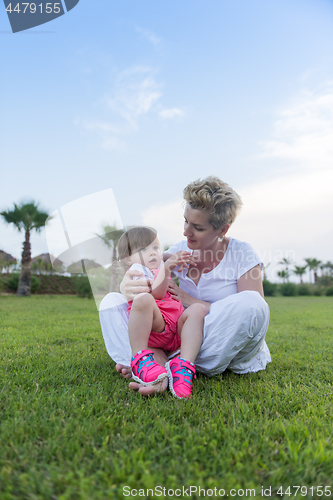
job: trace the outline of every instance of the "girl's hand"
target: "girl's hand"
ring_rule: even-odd
[[[142,272],[133,270],[126,272],[120,285],[120,289],[121,293],[125,296],[126,300],[129,301],[133,300],[134,296],[140,293],[145,292],[149,293],[150,289],[148,285],[149,282],[151,287],[153,281],[147,280],[144,276],[142,279],[138,279],[134,280],[133,277],[143,276]]]
[[[191,254],[190,252],[186,251],[180,251],[176,253],[171,255],[165,262],[165,264],[170,271],[176,267],[179,266],[179,271],[181,271],[185,268],[189,268],[190,264],[194,265],[195,266],[197,265],[198,259]]]

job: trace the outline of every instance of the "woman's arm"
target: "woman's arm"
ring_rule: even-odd
[[[257,291],[264,299],[264,294],[261,273],[261,268],[259,264],[248,271],[238,279],[237,284],[237,289],[238,293],[244,291]]]

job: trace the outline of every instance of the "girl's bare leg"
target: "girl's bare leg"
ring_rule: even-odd
[[[148,348],[148,340],[151,331],[162,332],[166,326],[162,315],[157,306],[154,298],[146,293],[136,296],[131,309],[128,328],[129,332],[129,337],[133,356],[139,351],[147,348],[154,352],[154,360],[163,367],[168,360],[166,355],[162,349]],[[163,392],[167,389],[168,383],[167,377],[159,383],[152,386],[144,386],[135,382],[130,382],[129,387],[131,390],[138,391],[143,395],[148,396],[156,392]],[[132,372],[130,367],[120,364],[116,364],[116,371],[126,379],[132,379]]]
[[[205,318],[209,311],[203,304],[194,304],[187,308],[178,321],[178,329],[181,339],[180,357],[190,362],[194,363],[202,344],[203,338],[204,317]]]
[[[135,297],[130,313],[128,326],[129,338],[133,356],[140,351],[148,348],[148,341],[151,330],[160,333],[165,329],[165,323],[163,317],[157,305],[153,296],[147,293],[143,293]]]

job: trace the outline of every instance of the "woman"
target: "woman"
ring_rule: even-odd
[[[261,274],[262,263],[250,245],[226,236],[242,205],[241,199],[233,189],[217,177],[211,176],[205,179],[195,181],[184,188],[184,197],[186,204],[184,214],[184,236],[188,239],[172,246],[164,256],[166,260],[170,254],[183,250],[192,251],[193,261],[188,268],[175,272],[179,279],[179,287],[170,279],[169,292],[186,307],[196,303],[201,303],[209,307],[209,314],[205,317],[203,342],[195,363],[197,370],[210,376],[220,373],[228,368],[236,373],[242,374],[263,370],[271,359],[265,339],[269,321],[269,308],[264,298]],[[101,303],[100,316],[102,330],[107,350],[116,363],[116,370],[127,379],[131,379],[131,372],[129,367],[131,352],[128,340],[126,311],[127,307],[127,300],[121,294],[108,294]],[[137,293],[150,291],[145,279],[132,280],[139,272],[126,272],[121,288],[128,301]],[[144,387],[131,381],[129,388],[140,391],[144,396],[167,388],[167,380],[152,387]],[[154,350],[154,359],[163,366],[169,359],[163,350]]]

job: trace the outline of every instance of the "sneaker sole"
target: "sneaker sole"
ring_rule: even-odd
[[[142,381],[139,377],[135,376],[132,372],[132,378],[137,382],[144,386],[150,386],[155,385],[166,378],[168,376],[167,373],[163,373],[159,375],[157,379],[151,382],[146,382]]]

